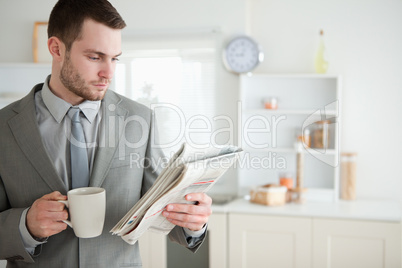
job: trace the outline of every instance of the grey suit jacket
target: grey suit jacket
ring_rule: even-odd
[[[49,268],[72,267],[141,267],[138,243],[132,246],[123,241],[120,237],[111,235],[109,231],[149,188],[157,177],[158,168],[149,163],[132,162],[133,159],[157,159],[163,156],[159,150],[152,146],[153,132],[151,111],[144,106],[123,97],[111,91],[107,92],[102,104],[102,118],[99,134],[99,146],[96,152],[93,169],[90,180],[90,186],[105,187],[107,201],[105,222],[103,234],[97,238],[83,239],[76,238],[71,227],[49,238],[45,244],[36,248],[35,257],[28,254],[25,249],[19,231],[19,221],[23,210],[32,205],[35,200],[48,193],[58,191],[65,195],[67,191],[43,145],[36,120],[34,94],[43,87],[40,83],[24,98],[0,110],[0,259],[8,259],[8,267],[45,267]],[[188,247],[182,228],[175,227],[169,235],[172,240]],[[190,250],[195,251],[200,243]]]

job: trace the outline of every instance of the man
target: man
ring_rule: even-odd
[[[49,19],[48,34],[48,48],[53,58],[51,74],[43,84],[36,85],[27,96],[0,111],[0,259],[7,259],[9,267],[141,267],[138,244],[131,246],[117,236],[113,236],[108,232],[150,187],[156,178],[160,168],[153,165],[162,155],[152,141],[155,135],[151,111],[143,106],[107,90],[115,69],[116,62],[121,54],[121,31],[126,25],[118,13],[107,0],[59,0],[53,9]],[[67,191],[74,187],[75,179],[74,153],[69,140],[69,133],[73,132],[70,117],[71,111],[78,111],[80,125],[87,145],[88,166],[84,160],[90,176],[84,186],[95,186],[105,188],[107,200],[105,226],[101,236],[88,239],[77,239],[72,229],[61,221],[68,219],[68,213],[64,205],[56,200],[65,200]],[[211,213],[211,199],[203,193],[193,193],[185,197],[195,205],[181,204],[169,204],[163,215],[176,226],[169,235],[171,239],[194,251],[199,247],[205,235],[206,224]],[[130,157],[133,153],[138,158],[147,160],[149,164],[139,165],[130,165]]]

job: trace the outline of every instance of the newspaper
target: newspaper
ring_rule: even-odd
[[[175,225],[169,222],[162,214],[165,209],[166,205],[173,203],[193,203],[185,200],[185,196],[190,193],[203,192],[207,192],[216,182],[238,158],[243,149],[233,146],[226,146],[222,148],[211,148],[204,150],[195,149],[184,143],[179,150],[174,154],[153,185],[135,205],[130,210],[110,231],[115,235],[121,236],[123,240],[130,244],[135,244],[142,234],[148,230],[164,234],[168,234],[173,229]]]

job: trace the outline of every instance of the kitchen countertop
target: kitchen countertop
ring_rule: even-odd
[[[291,216],[306,217],[327,218],[338,219],[361,220],[383,221],[390,222],[401,222],[402,212],[401,205],[395,201],[364,200],[344,201],[343,200],[333,203],[307,202],[303,204],[298,204],[292,203],[281,206],[274,207],[251,203],[250,201],[243,198],[239,198],[227,203],[223,205],[212,205],[213,213],[232,213],[255,214],[274,216]]]

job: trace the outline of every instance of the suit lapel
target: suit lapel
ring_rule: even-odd
[[[115,94],[109,91],[108,91],[102,103],[102,120],[99,129],[99,143],[97,148],[90,181],[90,186],[97,187],[101,186],[108,172],[117,149],[124,130],[124,124],[120,121],[124,121],[128,113],[128,111],[120,106],[121,99]]]
[[[66,194],[67,190],[62,180],[57,173],[47,153],[42,141],[37,123],[34,98],[35,92],[42,88],[42,84],[33,87],[35,88],[24,98],[20,101],[20,105],[15,108],[15,110],[18,114],[16,116],[9,120],[8,124],[16,140],[18,145],[41,177],[53,191],[59,191],[64,194]]]

